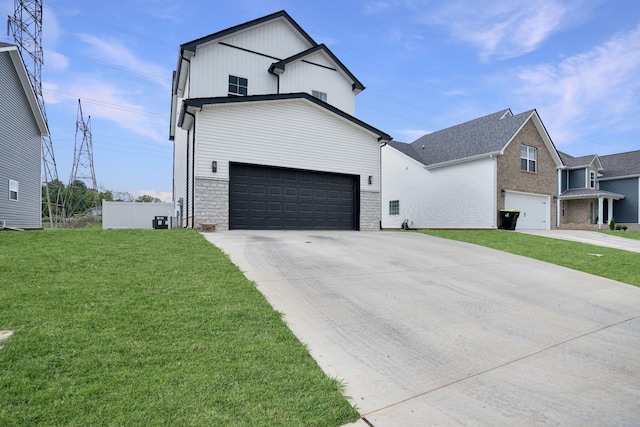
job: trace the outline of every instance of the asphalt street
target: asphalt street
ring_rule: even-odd
[[[290,327],[328,375],[344,380],[347,394],[362,416],[357,426],[492,425],[603,425],[632,426],[640,423],[640,288],[538,261],[474,245],[409,232],[265,231],[233,231],[203,234],[226,253],[284,317]]]

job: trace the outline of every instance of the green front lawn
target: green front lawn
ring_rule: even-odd
[[[0,425],[120,426],[131,425],[158,426],[285,426],[338,426],[357,419],[358,413],[344,398],[339,381],[327,377],[261,294],[223,254],[193,230],[109,230],[91,229],[0,233],[0,330],[15,331],[0,352]]]
[[[630,284],[640,287],[640,254],[616,249],[607,248],[581,243],[530,235],[502,230],[420,230],[419,232],[434,236],[472,243],[536,259]]]

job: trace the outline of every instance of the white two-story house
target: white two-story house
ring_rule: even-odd
[[[372,230],[380,228],[380,146],[391,140],[390,136],[354,117],[355,97],[365,87],[324,44],[317,44],[284,10],[276,13],[182,44],[173,78],[170,136],[174,143],[174,197],[183,225],[191,228],[214,223],[218,230],[237,229],[331,229]]]

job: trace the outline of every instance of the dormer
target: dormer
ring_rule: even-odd
[[[598,178],[600,178],[604,169],[598,155],[590,155],[579,157],[574,157],[564,153],[560,153],[565,166],[564,170],[561,171],[561,192],[572,189],[598,189]]]

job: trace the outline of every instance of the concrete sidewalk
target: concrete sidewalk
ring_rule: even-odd
[[[521,233],[552,238],[572,241],[590,244],[605,247],[618,249],[640,253],[640,240],[626,238],[598,232],[597,231],[577,230],[515,230]],[[621,231],[620,233],[625,233]]]
[[[275,309],[283,313],[288,325],[328,375],[345,381],[346,393],[363,417],[358,426],[389,427],[435,425],[459,426],[566,425],[640,425],[640,296],[639,288],[542,262],[470,244],[415,233],[300,231],[234,231],[204,234],[207,239],[223,250],[256,285]]]

